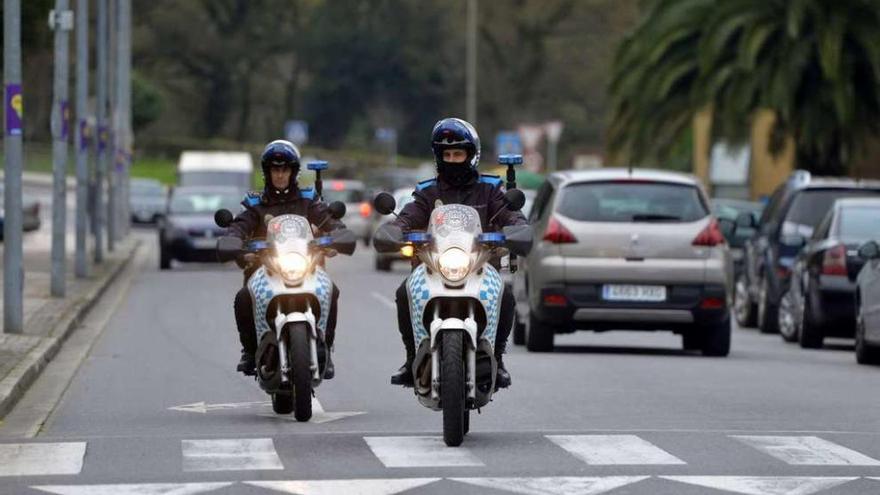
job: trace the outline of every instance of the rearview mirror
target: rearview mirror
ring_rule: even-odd
[[[526,199],[524,194],[521,190],[517,189],[509,189],[505,194],[505,199],[507,204],[507,208],[512,211],[520,211],[525,204]]]
[[[395,210],[396,206],[396,202],[393,196],[386,192],[381,192],[375,197],[373,201],[373,205],[377,212],[383,215],[389,215]]]
[[[880,256],[880,246],[877,242],[873,241],[869,241],[862,245],[859,249],[858,254],[862,259],[866,261],[876,259]]]
[[[233,219],[233,215],[229,210],[225,209],[220,209],[215,212],[214,216],[214,220],[216,225],[222,228],[226,228],[232,223]]]
[[[331,217],[337,220],[343,218],[346,213],[346,205],[339,201],[335,201],[330,203],[328,207],[329,213]]]

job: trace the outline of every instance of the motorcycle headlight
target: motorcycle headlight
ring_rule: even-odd
[[[280,271],[283,278],[290,280],[297,280],[302,279],[305,275],[309,264],[307,259],[303,255],[296,253],[287,253],[276,257],[276,264]]]
[[[452,282],[457,282],[466,277],[469,271],[471,259],[469,255],[463,250],[459,248],[449,248],[440,255],[438,262],[438,266],[443,277]]]

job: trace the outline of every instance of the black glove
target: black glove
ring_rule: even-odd
[[[398,250],[403,239],[403,232],[400,227],[391,223],[386,223],[379,227],[376,231],[373,237],[374,246],[379,253],[387,253],[394,252]]]
[[[533,242],[533,229],[531,225],[526,224],[524,225],[515,225],[507,226],[502,229],[506,239],[505,244],[511,253],[520,256],[527,256],[531,250]]]
[[[352,231],[347,228],[342,228],[330,232],[329,235],[331,237],[334,249],[342,254],[349,255],[353,254],[357,242],[357,238]]]

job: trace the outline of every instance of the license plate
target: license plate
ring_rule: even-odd
[[[217,238],[195,238],[193,241],[194,248],[199,249],[212,249],[216,248],[217,244]]]
[[[610,301],[628,301],[651,302],[660,302],[666,300],[666,286],[625,285],[603,285],[603,299]]]

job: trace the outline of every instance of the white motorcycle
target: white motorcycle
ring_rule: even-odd
[[[503,232],[483,233],[478,211],[468,205],[451,204],[437,206],[431,214],[427,232],[410,232],[398,240],[376,240],[376,249],[383,253],[405,248],[413,250],[421,263],[411,271],[407,284],[416,353],[412,369],[415,393],[421,405],[443,412],[443,439],[448,446],[459,446],[469,429],[469,410],[481,408],[489,403],[495,390],[497,366],[493,348],[499,319],[503,282],[498,270],[488,261],[508,254],[527,255],[532,246],[532,229],[528,225],[504,227]],[[392,213],[396,207],[394,197],[381,192],[374,201],[375,210],[384,215]],[[512,188],[506,194],[509,210],[519,210],[524,202],[524,194]]]
[[[237,237],[221,237],[218,241],[218,254],[222,261],[230,260],[241,254],[254,253],[260,257],[261,265],[248,279],[247,285],[253,301],[258,346],[256,354],[256,378],[261,388],[272,396],[273,410],[279,414],[293,414],[298,421],[308,421],[312,415],[311,399],[315,388],[322,382],[329,352],[324,339],[332,297],[332,282],[323,267],[324,259],[337,253],[352,255],[358,238],[345,228],[324,237],[314,238],[309,220],[299,215],[278,215],[267,222],[267,236],[265,241],[251,241],[246,247]],[[227,210],[219,210],[215,216],[215,223],[226,228],[232,221],[232,214]],[[345,215],[345,204],[335,202],[328,206],[332,217],[338,219]]]

